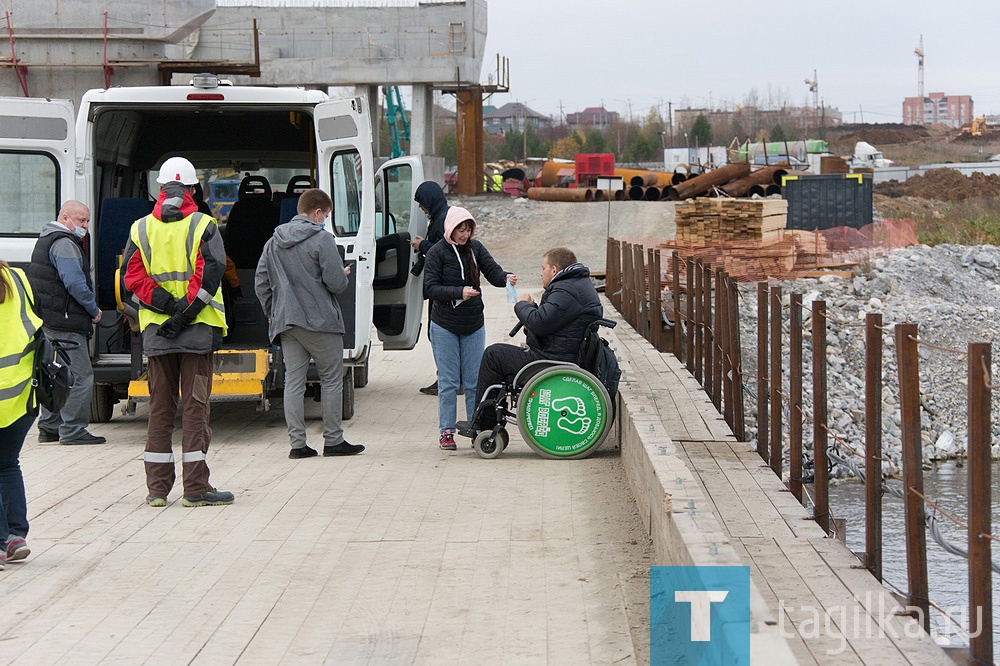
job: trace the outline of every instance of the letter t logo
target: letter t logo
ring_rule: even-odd
[[[691,590],[676,590],[674,596],[674,602],[691,603],[691,626],[690,633],[692,642],[706,642],[711,640],[711,603],[724,601],[728,595],[728,591],[722,590],[709,591]]]

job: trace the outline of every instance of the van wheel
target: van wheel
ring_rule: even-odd
[[[353,368],[347,368],[343,380],[342,413],[342,420],[349,420],[354,417],[355,407],[355,382],[353,374]]]
[[[367,386],[369,377],[368,372],[369,372],[368,359],[366,358],[363,365],[353,366],[353,386],[356,388],[363,388]]]
[[[106,384],[94,384],[92,394],[92,398],[90,410],[90,423],[104,423],[110,421],[113,415],[113,408],[115,403],[113,386]]]

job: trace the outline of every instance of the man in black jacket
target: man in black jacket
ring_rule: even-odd
[[[560,361],[577,362],[586,332],[593,322],[603,317],[603,308],[587,267],[577,262],[575,254],[569,249],[560,247],[547,251],[543,257],[541,274],[544,292],[538,304],[528,292],[520,295],[514,308],[515,314],[525,329],[527,348],[500,343],[491,345],[485,350],[478,377],[476,403],[479,404],[485,391],[489,386],[503,382],[510,384],[518,372],[529,363],[543,359]],[[485,409],[474,426],[477,431],[495,426],[495,413]]]
[[[70,200],[64,203],[56,220],[45,225],[35,246],[27,274],[36,298],[35,306],[44,323],[44,329],[51,337],[74,342],[77,346],[67,350],[74,377],[74,383],[63,409],[55,414],[42,407],[39,422],[39,441],[67,444],[100,444],[106,441],[104,437],[92,435],[88,430],[93,384],[93,373],[88,345],[96,324],[100,321],[102,312],[95,299],[90,267],[90,257],[83,243],[90,223],[90,211],[82,202]]]

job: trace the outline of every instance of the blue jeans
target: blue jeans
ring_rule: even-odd
[[[442,433],[445,429],[455,430],[457,417],[457,391],[460,384],[464,384],[467,419],[471,419],[476,407],[475,399],[477,378],[485,344],[485,326],[468,335],[457,335],[432,322],[429,330],[433,353],[438,372],[438,406],[439,428]]]
[[[19,464],[19,455],[26,436],[35,420],[34,414],[27,414],[5,428],[0,428],[0,547],[4,546],[10,535],[27,537],[29,527],[27,516],[26,496],[22,473]]]

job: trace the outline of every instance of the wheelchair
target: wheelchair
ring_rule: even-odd
[[[475,452],[484,459],[496,459],[509,444],[508,426],[515,424],[529,447],[542,457],[552,459],[579,459],[587,457],[599,448],[610,432],[615,414],[614,398],[594,373],[595,367],[583,367],[595,360],[586,352],[589,340],[601,326],[613,328],[617,323],[601,318],[591,325],[581,353],[580,363],[546,360],[533,361],[520,370],[510,384],[502,383],[487,387],[479,404],[472,422],[466,427],[459,426],[458,434],[472,438]],[[496,425],[491,429],[475,430],[483,412],[490,407],[496,410]],[[512,338],[521,329],[519,325],[509,333]]]

